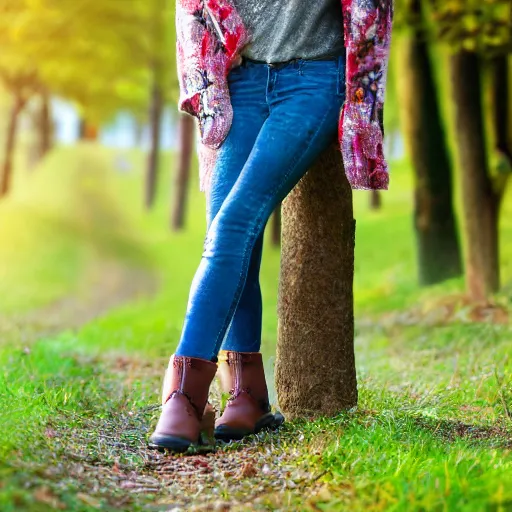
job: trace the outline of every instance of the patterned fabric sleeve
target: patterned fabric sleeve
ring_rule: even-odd
[[[180,110],[187,112],[197,118],[201,142],[211,148],[219,147],[227,135],[233,117],[226,77],[229,70],[234,64],[242,47],[246,44],[248,37],[246,30],[239,15],[228,0],[176,0],[176,11],[178,76],[180,83],[180,96],[178,106]]]
[[[387,189],[389,181],[388,169],[383,152],[383,107],[386,82],[387,62],[389,54],[393,13],[393,0],[342,0],[345,32],[345,44],[347,53],[346,80],[346,101],[340,118],[339,129],[340,144],[347,177],[353,189]]]

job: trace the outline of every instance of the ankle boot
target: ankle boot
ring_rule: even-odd
[[[167,449],[177,453],[185,452],[190,446],[196,446],[204,443],[200,436],[205,433],[213,433],[215,413],[211,405],[207,403],[209,388],[217,369],[217,364],[213,362],[196,358],[172,355],[164,380],[162,399],[163,406],[160,418],[154,432],[150,438],[149,447],[157,449]]]
[[[223,391],[231,394],[222,416],[215,423],[215,438],[225,441],[239,440],[248,435],[257,433],[266,428],[276,428],[282,424],[285,418],[280,414],[272,414],[268,396],[261,353],[247,353],[228,351],[223,351],[219,356],[219,375]]]

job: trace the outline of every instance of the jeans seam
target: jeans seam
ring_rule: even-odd
[[[243,288],[241,284],[243,274],[247,272],[244,269],[248,266],[247,259],[247,254],[257,238],[258,229],[252,229],[248,242],[245,245],[242,257],[242,270],[239,277],[233,300],[220,330],[215,337],[213,358],[216,355],[222,343],[223,339],[219,340],[222,330],[225,333],[239,302]],[[316,130],[305,144],[305,148],[302,153],[302,155],[291,164],[287,171],[283,176],[282,180],[272,190],[269,195],[270,201],[275,194],[283,185],[303,158],[313,141],[317,136],[326,119],[329,114],[328,108],[325,113],[318,125]],[[257,213],[255,225],[259,226],[265,210],[268,206],[269,200],[267,200]],[[227,327],[225,325],[228,319],[230,319]]]

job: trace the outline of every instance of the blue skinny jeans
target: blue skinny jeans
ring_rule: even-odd
[[[186,315],[180,341],[176,351],[177,355],[214,360],[221,349],[245,352],[258,352],[261,344],[262,316],[262,299],[259,280],[264,228],[274,209],[288,194],[326,148],[336,142],[339,116],[345,96],[345,56],[325,60],[295,59],[285,63],[268,64],[246,59],[229,73],[228,81],[234,115],[229,134],[219,148],[207,199],[207,230],[202,257],[191,286]]]

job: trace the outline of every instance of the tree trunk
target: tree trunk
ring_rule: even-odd
[[[190,177],[190,171],[192,155],[194,143],[194,135],[195,125],[194,118],[188,114],[181,114],[179,121],[179,148],[180,148],[177,172],[175,183],[175,197],[171,223],[173,230],[179,230],[183,228],[185,224],[185,216]]]
[[[158,171],[160,150],[161,128],[161,122],[163,111],[163,97],[160,84],[159,84],[157,71],[156,70],[152,88],[151,96],[150,119],[149,128],[150,126],[150,146],[147,171],[146,176],[145,205],[149,209],[153,206],[155,199],[157,187]]]
[[[276,371],[276,385],[280,407],[288,418],[334,415],[357,404],[357,387],[354,352],[353,284],[355,222],[353,218],[352,193],[343,171],[339,154],[335,147],[330,147],[290,194],[283,203],[282,249],[278,312],[279,320]]]
[[[379,190],[372,190],[370,193],[369,205],[371,210],[380,210],[382,206],[382,198],[381,194]]]
[[[23,108],[24,104],[23,99],[16,97],[10,113],[7,128],[5,147],[4,159],[2,167],[2,173],[0,185],[0,198],[6,196],[10,191],[12,179],[13,161],[16,141],[17,129],[19,115]]]
[[[509,121],[510,109],[510,87],[508,59],[508,55],[501,55],[491,59],[492,89],[492,93],[493,103],[492,107],[493,113],[493,120],[496,144],[496,148],[510,159],[512,155],[510,135],[511,130]]]
[[[419,281],[424,285],[434,284],[462,273],[461,253],[456,224],[453,202],[452,167],[443,126],[433,69],[429,56],[427,43],[419,29],[415,29],[411,35],[404,38],[400,47],[399,80],[401,115],[404,137],[413,166],[415,178],[414,201],[414,222],[417,246]],[[419,0],[414,0],[411,6],[412,12],[421,17],[421,9]]]
[[[489,177],[482,110],[481,69],[479,58],[476,54],[465,51],[460,51],[451,57],[450,70],[455,110],[457,139],[461,170],[461,179],[463,199],[464,224],[466,247],[466,283],[469,295],[475,300],[486,300],[489,294],[499,289],[498,227],[499,198],[493,191],[492,183]]]
[[[50,103],[50,99],[48,94],[45,90],[41,95],[40,115],[39,122],[39,131],[40,135],[39,144],[39,158],[42,159],[51,148],[52,140],[52,131],[53,131],[51,114]]]
[[[282,218],[282,213],[281,215],[282,208],[282,204],[279,204],[274,211],[272,216],[271,229],[271,242],[273,246],[278,247],[280,246],[281,242]]]
[[[79,124],[79,139],[81,140],[85,140],[86,136],[87,127],[87,123],[84,117],[80,117]]]
[[[491,170],[492,184],[494,192],[498,197],[498,211],[500,205],[512,172],[512,119],[510,119],[510,107],[511,87],[509,74],[508,55],[500,55],[491,59],[490,63],[491,81],[489,89],[491,102],[491,108],[489,109],[491,113],[493,137],[494,143],[493,166]]]

